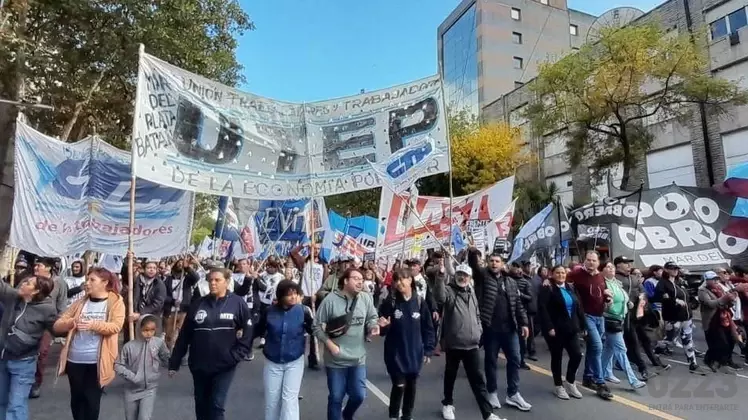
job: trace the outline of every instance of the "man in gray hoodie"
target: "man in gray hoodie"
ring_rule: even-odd
[[[363,289],[363,275],[358,269],[348,268],[339,279],[338,290],[332,292],[325,298],[317,309],[316,318],[313,329],[315,337],[325,346],[325,361],[329,392],[327,412],[327,420],[352,420],[356,411],[364,401],[366,394],[366,370],[365,363],[366,355],[365,340],[367,336],[379,335],[378,316],[371,296],[367,293],[360,293]],[[344,410],[342,406],[346,394],[348,399]]]
[[[159,318],[150,314],[145,314],[139,318],[136,329],[137,339],[125,344],[114,366],[116,372],[127,381],[124,392],[125,406],[125,420],[151,420],[160,374],[159,368],[168,364],[170,353],[164,340],[158,336],[158,329]]]
[[[453,391],[459,365],[463,364],[470,386],[484,420],[501,420],[493,412],[493,408],[490,403],[485,380],[480,368],[481,363],[479,349],[482,333],[478,301],[475,294],[470,285],[472,278],[472,270],[469,265],[465,264],[458,265],[455,269],[455,281],[447,284],[447,271],[445,265],[443,261],[437,272],[434,290],[435,300],[443,307],[441,347],[446,354],[446,358],[444,378],[444,398],[442,402],[442,415],[445,420],[455,420],[455,412],[453,398]]]

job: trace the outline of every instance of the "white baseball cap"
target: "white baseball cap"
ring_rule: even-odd
[[[472,270],[469,265],[465,264],[461,264],[456,267],[455,272],[458,273],[462,273],[466,274],[471,277],[472,277]]]

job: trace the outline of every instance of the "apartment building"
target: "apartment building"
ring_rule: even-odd
[[[683,186],[708,187],[723,180],[729,167],[748,161],[748,106],[731,106],[726,116],[715,117],[708,107],[693,106],[692,118],[684,122],[656,116],[644,122],[655,138],[650,150],[633,171],[631,185],[642,183],[647,187],[652,188],[676,183]],[[708,48],[711,75],[739,82],[744,88],[748,87],[748,0],[669,0],[632,22],[634,23],[655,19],[671,32],[680,33],[708,29],[710,33]],[[532,172],[547,183],[554,183],[559,187],[562,200],[569,205],[608,195],[607,180],[593,185],[588,168],[570,168],[566,154],[566,134],[563,130],[538,138],[531,137],[529,130],[523,129],[523,135],[529,146],[536,150],[540,158],[537,167],[532,168]],[[482,119],[490,121],[502,120],[516,127],[527,127],[527,122],[521,116],[524,108],[533,98],[526,84],[482,108]],[[621,167],[611,168],[614,184],[619,181]]]
[[[583,44],[590,25],[596,20],[595,16],[567,8],[567,0],[463,0],[438,28],[438,47],[439,69],[444,78],[447,104],[454,109],[466,109],[478,116],[484,106],[522,85],[536,76],[539,63],[560,58]]]

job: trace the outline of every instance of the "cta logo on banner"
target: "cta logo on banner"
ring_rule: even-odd
[[[632,226],[613,225],[611,242],[613,253],[625,255],[636,255],[636,265],[643,268],[656,264],[661,265],[671,260],[682,267],[695,271],[711,270],[718,266],[745,263],[748,258],[748,240],[736,238],[722,232],[723,227],[729,222],[730,213],[736,198],[708,189],[672,186],[643,191],[639,208],[636,229]]]
[[[130,155],[94,138],[86,139],[76,143],[64,143],[40,133],[18,121],[16,133],[15,166],[16,185],[10,242],[12,246],[43,256],[65,256],[90,250],[115,255],[125,255],[128,246],[130,203]],[[193,194],[159,185],[143,180],[137,180],[135,196],[134,252],[138,256],[158,258],[183,253],[188,249],[192,220]]]
[[[140,58],[138,85],[139,110],[134,129],[135,169],[138,176],[171,187],[223,196],[275,200],[325,196],[382,186],[380,180],[368,162],[385,162],[419,136],[430,136],[441,156],[429,158],[425,164],[429,174],[448,172],[448,142],[446,138],[446,115],[439,78],[435,76],[391,88],[341,99],[301,104],[276,101],[234,89],[185,71],[144,53]]]
[[[449,221],[450,209],[450,199],[446,197],[438,197],[418,196],[413,205],[415,212],[409,212],[408,200],[411,198],[406,194],[396,195],[386,188],[382,189],[377,240],[377,256],[393,256],[402,252],[403,247],[408,250],[412,249],[417,235],[422,235],[422,249],[440,248],[440,244],[449,244],[453,224],[466,232],[477,227],[484,227],[491,221],[502,215],[511,204],[515,177],[509,177],[487,188],[470,195],[453,198],[453,221]],[[432,237],[430,230],[437,237]]]
[[[390,189],[396,194],[400,194],[409,188],[421,177],[428,171],[428,164],[435,158],[442,155],[435,149],[433,138],[428,136],[418,140],[414,140],[413,143],[395,153],[386,161],[380,164],[369,162],[383,184]]]

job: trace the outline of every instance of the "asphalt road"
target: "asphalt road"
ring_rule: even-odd
[[[660,418],[669,420],[718,418],[722,420],[746,418],[742,409],[748,408],[748,372],[733,375],[712,373],[704,377],[689,373],[682,352],[678,352],[671,358],[672,370],[652,379],[646,388],[636,391],[629,390],[623,385],[611,385],[616,398],[612,401],[602,401],[588,391],[582,400],[562,401],[553,396],[547,349],[541,337],[539,362],[530,362],[533,371],[521,371],[521,393],[533,407],[529,413],[523,413],[508,407],[496,411],[500,417],[513,419],[522,418],[528,419],[551,415],[555,419],[601,418],[607,420],[628,420]],[[227,406],[227,419],[262,419],[264,415],[262,388],[262,354],[257,350],[255,361],[242,363],[231,388]],[[390,382],[383,365],[382,340],[376,339],[369,345],[368,368],[368,396],[357,416],[357,420],[379,420],[388,418],[387,409]],[[191,378],[186,367],[174,378],[162,377],[153,419],[166,420],[194,419]],[[70,420],[68,382],[64,376],[54,383],[54,367],[49,363],[41,399],[31,401],[31,420]],[[415,417],[419,419],[441,419],[443,357],[437,357],[424,370],[419,381]],[[303,381],[301,407],[302,419],[325,419],[327,391],[324,371],[307,371]],[[456,412],[458,419],[482,419],[462,371],[455,390]],[[101,419],[124,418],[121,383],[118,379],[108,389],[102,401]],[[696,339],[697,348],[705,349],[703,334],[699,332]],[[499,395],[503,402],[505,388],[500,383]]]

